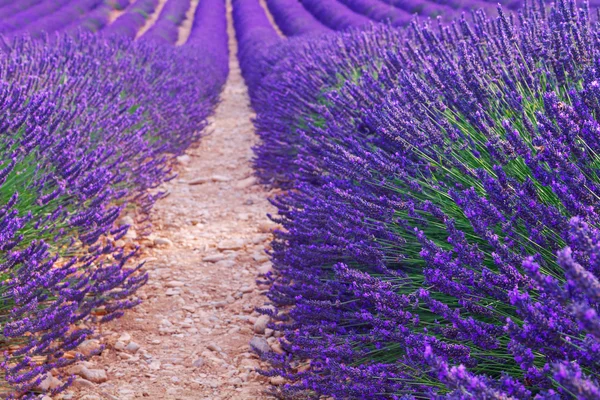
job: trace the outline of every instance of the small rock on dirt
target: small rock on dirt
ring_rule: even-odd
[[[246,243],[246,241],[242,239],[228,239],[222,241],[217,244],[217,248],[220,250],[238,250],[244,247]]]
[[[172,241],[166,238],[162,238],[158,237],[154,239],[153,242],[156,246],[171,246],[173,245]]]
[[[205,347],[209,350],[216,352],[222,352],[221,347],[214,343],[210,343]]]
[[[77,378],[73,383],[73,387],[85,389],[92,389],[96,387],[95,384],[90,381],[86,379],[81,378]]]
[[[133,353],[137,352],[140,348],[140,345],[135,342],[131,341],[125,348],[126,351]]]
[[[272,385],[279,386],[285,384],[285,380],[283,377],[279,376],[274,376],[269,379],[269,381]]]
[[[88,356],[98,351],[101,347],[101,345],[99,341],[94,339],[89,339],[91,340],[86,340],[79,345],[77,349],[78,352],[84,355]]]
[[[270,317],[267,315],[261,315],[261,316],[257,318],[256,322],[254,324],[253,329],[255,333],[263,334],[264,333],[268,323],[270,322]]]
[[[232,180],[230,177],[222,175],[214,175],[211,177],[212,181],[219,182],[228,182]]]
[[[195,367],[199,368],[200,367],[204,364],[204,359],[200,357],[192,362],[192,366]]]
[[[209,255],[203,258],[202,261],[207,262],[215,263],[219,261],[223,260],[227,257],[223,254],[222,254],[218,253],[220,254],[215,254]]]
[[[60,381],[60,380],[48,373],[45,378],[41,381],[38,387],[41,391],[46,391],[58,388],[59,387],[64,384]]]
[[[187,164],[191,161],[191,157],[189,155],[185,154],[177,157],[177,161],[182,164]]]
[[[188,182],[188,185],[199,185],[204,184],[211,181],[211,178],[205,177],[198,177],[200,178],[196,178]]]
[[[256,351],[260,354],[264,353],[268,353],[270,351],[270,347],[266,340],[262,337],[254,336],[250,341],[249,343],[252,349]]]
[[[257,270],[260,275],[267,275],[268,273],[272,271],[272,263],[270,262],[266,262],[258,267]]]
[[[81,400],[102,400],[102,398],[96,395],[92,395],[88,394],[89,395],[84,395],[84,396],[79,399]]]
[[[235,185],[235,187],[239,189],[244,189],[253,186],[257,181],[256,177],[252,176],[247,178],[246,178],[237,182]]]
[[[71,374],[77,375],[91,382],[96,383],[100,383],[107,382],[108,378],[105,370],[101,369],[90,369],[83,365],[76,365],[72,367],[67,371]]]
[[[127,344],[131,339],[131,335],[127,332],[123,332],[118,339],[118,341],[123,342],[121,343]]]

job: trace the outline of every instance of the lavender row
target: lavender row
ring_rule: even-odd
[[[280,42],[281,39],[267,17],[264,10],[257,0],[232,0],[234,25],[238,44],[238,57],[243,76],[247,83],[251,93],[261,80],[266,71],[266,67],[263,60],[270,51],[271,47]]]
[[[0,21],[0,34],[5,34],[19,30],[24,30],[27,26],[36,21],[40,18],[53,13],[72,2],[74,0],[45,0],[36,5],[7,18],[7,16]]]
[[[43,2],[43,0],[23,0],[15,2],[14,1],[7,4],[0,8],[0,17],[2,19],[11,17],[16,14],[23,11],[36,6]]]
[[[3,341],[0,367],[3,372],[2,397],[36,399],[43,383],[52,372],[56,378],[67,365],[95,355],[79,349],[80,344],[96,336],[91,326],[116,318],[138,303],[135,292],[148,279],[141,265],[131,264],[137,250],[128,233],[129,226],[117,221],[124,209],[134,217],[140,235],[149,229],[148,214],[155,201],[164,194],[153,189],[173,176],[171,168],[174,159],[200,138],[228,72],[226,23],[224,1],[210,0],[211,8],[200,8],[196,15],[204,21],[199,36],[188,46],[153,46],[144,41],[132,42],[129,34],[89,35],[67,26],[69,34],[36,40],[17,36],[4,43],[0,51],[0,109],[4,116],[0,141],[0,271],[0,291],[4,305],[0,314]],[[85,26],[96,13],[100,16],[97,28],[105,24],[114,2],[90,5],[89,12],[77,20]],[[63,384],[50,387],[48,394],[57,394],[72,382],[72,376],[58,376]],[[56,12],[38,20],[46,23],[60,20]],[[31,23],[32,33],[51,28]],[[61,15],[66,25],[72,14]]]
[[[193,54],[204,63],[214,66],[215,73],[213,75],[214,84],[219,86],[224,84],[229,71],[229,40],[227,31],[226,4],[225,0],[204,0],[198,4],[195,13],[192,28],[184,47],[189,48],[189,54]]]
[[[394,26],[403,26],[408,24],[412,20],[414,15],[401,9],[384,4],[379,0],[338,0],[356,13],[366,16],[374,21],[388,23]]]
[[[136,0],[127,10],[126,12],[105,28],[103,30],[103,34],[106,36],[112,36],[125,37],[131,39],[135,39],[138,32],[142,28],[149,17],[155,10],[159,4],[159,0]]]
[[[270,12],[281,31],[288,37],[292,36],[308,34],[321,34],[333,31],[320,22],[311,14],[296,0],[267,0],[267,4]]]
[[[482,9],[490,15],[495,15],[497,2],[493,3],[479,0],[442,0],[438,1],[434,0],[425,1],[419,0],[378,0],[382,2],[395,7],[407,13],[431,18],[435,18],[439,16],[445,19],[449,17],[460,17],[461,13],[469,13],[478,9]],[[517,0],[520,5],[523,1]]]
[[[169,0],[164,7],[159,17],[152,27],[142,36],[142,40],[149,40],[165,44],[175,44],[179,37],[179,27],[184,20],[191,5],[190,0]]]
[[[307,10],[325,25],[334,30],[343,30],[351,28],[365,27],[373,23],[366,17],[354,12],[347,7],[336,0],[301,0],[302,6]]]
[[[105,0],[104,3],[92,11],[65,27],[64,27],[63,31],[68,32],[76,32],[79,30],[90,32],[97,32],[109,25],[110,15],[115,10],[124,10],[129,4],[129,0]]]
[[[256,127],[262,141],[257,150],[256,169],[264,182],[290,188],[274,201],[283,227],[271,247],[275,273],[266,276],[272,284],[269,297],[277,309],[263,311],[273,317],[269,327],[283,332],[285,355],[263,354],[274,366],[267,374],[284,376],[290,382],[272,390],[280,398],[437,398],[595,399],[600,396],[598,354],[600,342],[599,217],[600,179],[598,171],[600,93],[598,89],[600,44],[596,37],[600,24],[591,20],[588,9],[563,0],[551,10],[530,5],[515,17],[502,13],[490,20],[480,11],[450,27],[416,24],[409,30],[397,31],[381,26],[348,33],[309,38],[272,47],[265,75],[253,88],[253,105],[257,112]]]
[[[104,4],[104,0],[83,0],[79,1],[73,1],[52,13],[45,14],[39,17],[35,17],[30,24],[23,26],[17,17],[17,29],[12,29],[7,36],[13,37],[24,34],[34,37],[39,37],[46,33],[51,33],[63,30],[65,28],[79,23],[81,19],[93,12]]]

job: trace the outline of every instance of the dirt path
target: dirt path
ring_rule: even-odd
[[[67,398],[87,400],[116,399],[190,399],[265,399],[266,379],[253,371],[262,365],[248,345],[251,339],[256,345],[281,351],[269,328],[265,331],[266,320],[254,311],[255,307],[263,305],[266,298],[261,294],[265,287],[256,287],[256,277],[272,268],[264,252],[269,242],[273,226],[265,215],[273,211],[267,200],[268,195],[263,188],[255,183],[250,162],[252,155],[251,146],[257,141],[251,121],[253,115],[237,61],[234,35],[230,20],[231,73],[207,136],[201,142],[199,147],[181,158],[180,178],[164,186],[171,192],[168,197],[158,202],[153,213],[154,234],[148,239],[137,239],[131,232],[128,239],[145,244],[144,255],[150,276],[149,283],[138,293],[145,302],[118,320],[104,326],[101,340],[107,347],[103,354],[82,366],[92,371],[106,371],[106,382],[102,376],[95,383],[79,378]]]

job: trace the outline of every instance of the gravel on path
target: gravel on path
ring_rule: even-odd
[[[237,62],[235,37],[229,16],[231,72],[212,122],[199,146],[179,158],[179,177],[160,188],[169,190],[169,196],[157,203],[152,215],[154,233],[148,237],[142,237],[131,230],[124,240],[143,246],[141,259],[145,259],[150,278],[148,284],[138,292],[144,302],[120,319],[102,326],[102,335],[96,340],[88,340],[87,346],[107,345],[102,355],[78,366],[74,373],[81,376],[63,398],[95,400],[110,399],[184,399],[268,399],[264,391],[269,384],[280,384],[256,373],[256,368],[266,367],[248,345],[251,341],[255,346],[281,352],[278,340],[268,326],[268,318],[260,316],[254,309],[265,304],[264,292],[268,287],[256,285],[256,277],[269,271],[271,266],[266,254],[275,226],[265,215],[275,210],[267,200],[270,194],[255,181],[251,164],[252,147],[257,141],[251,120],[253,116],[246,88]],[[124,224],[135,220],[135,215],[124,215]]]

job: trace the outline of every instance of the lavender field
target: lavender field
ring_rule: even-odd
[[[0,0],[0,291],[3,301],[0,313],[0,397],[18,399],[539,399],[600,399],[600,19],[596,9],[600,1],[537,0]]]

